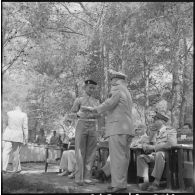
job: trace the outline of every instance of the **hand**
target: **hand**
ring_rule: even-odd
[[[77,116],[81,117],[82,118],[86,117],[86,113],[85,113],[81,111],[79,111],[78,113],[77,111]]]
[[[148,153],[154,150],[154,146],[152,145],[147,144],[143,144],[142,147],[145,152]]]
[[[91,112],[95,111],[95,108],[91,107],[83,106],[81,108],[82,111],[91,111]]]

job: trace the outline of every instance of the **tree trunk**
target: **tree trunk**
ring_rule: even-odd
[[[181,94],[181,101],[180,110],[179,121],[179,125],[180,129],[182,127],[184,123],[184,119],[186,107],[187,102],[186,101],[186,94],[189,89],[187,81],[188,77],[187,72],[188,71],[187,68],[187,59],[188,51],[187,46],[186,39],[185,37],[183,38],[184,44],[184,61],[182,65],[184,68],[183,67],[182,80],[182,84],[181,89],[182,87]]]
[[[122,63],[120,69],[123,73],[125,73],[126,61],[127,56],[128,52],[127,50],[128,38],[128,27],[126,23],[124,26],[124,33],[122,47]]]
[[[145,106],[144,111],[145,109],[144,113],[146,126],[148,123],[147,119],[149,104],[149,76],[150,72],[149,69],[149,65],[146,60],[144,56],[143,61],[144,67],[144,71],[145,87],[144,93],[145,97]]]
[[[79,92],[77,83],[75,81],[75,87],[74,85],[75,91],[76,98],[79,96]]]

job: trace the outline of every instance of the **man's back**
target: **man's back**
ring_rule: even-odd
[[[21,130],[23,126],[24,119],[26,116],[27,115],[23,112],[17,111],[11,111],[7,113],[8,117],[8,127],[11,129],[17,130]]]
[[[118,85],[112,86],[111,91],[112,96],[114,96],[118,99],[116,103],[116,105],[112,106],[109,105],[111,104],[105,101],[105,104],[110,107],[108,112],[107,119],[107,129],[106,136],[114,135],[119,134],[133,134],[133,130],[132,111],[132,101],[131,96],[128,90],[125,86],[121,84],[116,84]]]
[[[3,139],[3,140],[7,141],[22,142],[23,144],[24,140],[24,136],[25,134],[27,138],[28,131],[27,120],[27,114],[18,110],[13,110],[15,111],[10,111],[7,113],[8,119],[8,125],[4,132]]]

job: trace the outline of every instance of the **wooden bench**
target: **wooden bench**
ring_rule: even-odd
[[[193,179],[194,176],[193,175],[194,172],[193,167],[193,147],[192,143],[191,145],[178,144],[171,149],[174,156],[174,161],[178,163],[175,164],[176,169],[175,184],[177,184],[178,182],[179,188],[179,189],[184,190],[185,188],[185,184],[184,179]]]

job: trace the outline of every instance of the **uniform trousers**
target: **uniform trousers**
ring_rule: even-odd
[[[68,151],[64,151],[61,158],[60,165],[60,169],[61,169],[71,172],[75,171],[76,163],[75,154],[75,150],[66,150]]]
[[[155,178],[156,178],[160,180],[162,176],[164,170],[165,164],[165,152],[159,151],[160,152],[153,153],[149,155],[142,154],[137,157],[137,176],[145,178],[148,178],[149,165],[148,163],[154,162],[154,167],[151,175]]]
[[[13,170],[14,172],[19,171],[21,170],[20,157],[20,153],[21,147],[23,144],[19,142],[16,142],[4,141],[3,146],[3,171],[6,171],[7,170],[8,162],[9,164],[9,160],[11,153],[13,156],[13,160],[12,164],[13,166]]]
[[[97,138],[95,130],[95,123],[93,122],[86,123],[86,122],[79,121],[77,124],[77,126],[75,134],[75,148],[76,164],[75,181],[78,182],[83,182],[83,180],[92,178],[91,177],[91,170],[96,156],[97,144]]]
[[[122,188],[126,188],[127,186],[127,178],[128,168],[130,156],[129,145],[132,139],[131,135],[119,134],[117,135],[113,135],[109,137],[109,148],[110,156],[111,184],[112,187]]]

